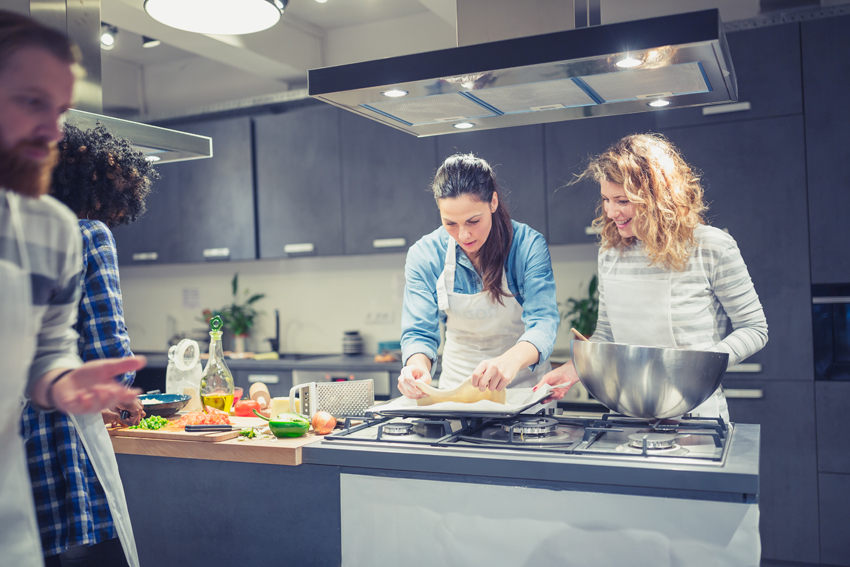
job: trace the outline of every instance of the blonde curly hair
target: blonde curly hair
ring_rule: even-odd
[[[705,222],[703,215],[707,208],[703,200],[703,193],[698,172],[688,165],[673,144],[660,134],[648,133],[628,135],[620,140],[603,153],[591,159],[584,171],[573,180],[571,185],[585,179],[600,183],[604,180],[623,186],[628,199],[636,207],[633,222],[634,237],[622,238],[615,224],[606,214],[601,199],[597,209],[597,217],[592,223],[600,232],[602,250],[616,247],[621,250],[641,240],[651,264],[679,271],[683,271],[695,243],[694,229]]]

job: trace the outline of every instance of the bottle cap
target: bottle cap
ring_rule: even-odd
[[[216,315],[210,319],[210,324],[211,328],[210,335],[213,339],[221,339],[222,335],[221,328],[223,324],[220,316]]]

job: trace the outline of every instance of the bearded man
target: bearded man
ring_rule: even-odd
[[[60,120],[71,104],[76,56],[66,36],[15,13],[0,10],[0,291],[0,459],[0,554],[4,564],[20,566],[43,566],[43,561],[22,440],[18,430],[23,395],[32,405],[46,411],[53,409],[66,413],[89,414],[119,403],[130,403],[139,391],[126,389],[113,377],[144,367],[144,358],[106,359],[83,364],[77,353],[77,334],[74,330],[81,286],[81,237],[75,216],[63,205],[46,194],[56,156],[56,144],[62,137]]]

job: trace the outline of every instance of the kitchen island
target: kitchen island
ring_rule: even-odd
[[[299,466],[226,461],[211,450],[205,460],[199,447],[175,447],[171,457],[121,453],[117,454],[142,564],[171,565],[289,564],[294,565],[465,565],[496,564],[563,565],[580,558],[602,564],[613,556],[623,558],[620,564],[645,565],[758,564],[758,489],[759,426],[735,424],[723,461],[712,465],[610,459],[603,457],[548,455],[421,445],[345,443],[327,437],[302,446]]]

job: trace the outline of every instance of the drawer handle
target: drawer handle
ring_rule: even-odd
[[[158,259],[158,255],[157,252],[147,252],[143,253],[135,253],[131,256],[133,261],[153,261]]]
[[[762,389],[723,389],[726,398],[745,399],[763,399],[764,394]]]
[[[406,238],[389,238],[387,239],[377,239],[373,240],[373,248],[389,248],[402,247],[406,246]]]
[[[229,258],[230,252],[229,248],[209,248],[203,250],[203,257],[206,259],[218,259]]]
[[[736,112],[747,111],[751,109],[751,103],[747,101],[743,102],[733,103],[702,107],[702,112],[703,116],[706,116],[718,114],[732,113]]]
[[[314,252],[315,248],[314,243],[297,243],[295,244],[288,244],[284,245],[284,253],[288,254],[309,253]]]
[[[249,374],[247,380],[251,383],[260,382],[268,384],[275,384],[279,383],[279,375],[253,374]]]
[[[600,227],[588,226],[589,227],[585,227],[584,231],[586,235],[596,235],[600,234],[602,230],[602,229],[601,225]]]
[[[728,368],[726,372],[728,373],[732,372],[741,373],[758,373],[762,372],[762,364],[758,363],[741,363]]]

